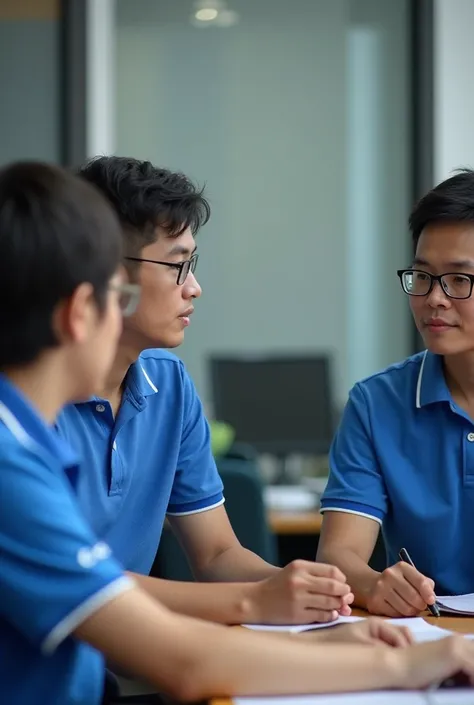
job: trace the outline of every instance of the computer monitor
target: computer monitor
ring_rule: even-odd
[[[334,413],[329,355],[307,356],[266,356],[212,357],[210,361],[211,381],[215,418],[229,423],[236,431],[236,440],[252,444],[258,452],[284,457],[291,454],[312,455],[324,455],[328,453],[334,429]]]

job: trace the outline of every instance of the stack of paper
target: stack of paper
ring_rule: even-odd
[[[474,593],[470,594],[466,594],[457,596],[447,596],[437,597],[437,603],[441,612],[446,613],[469,616],[474,616]]]

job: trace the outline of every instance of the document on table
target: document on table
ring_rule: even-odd
[[[455,596],[445,596],[437,597],[437,603],[441,612],[469,616],[474,616],[474,593]]]
[[[255,624],[243,624],[242,626],[255,631],[278,632],[297,633],[331,627],[342,624],[362,621],[364,617],[347,616],[349,617],[340,616],[339,618],[333,621],[324,623],[315,623],[300,625],[277,625]]]
[[[416,642],[430,641],[440,639],[450,635],[451,632],[430,624],[422,618],[401,618],[386,620],[397,626],[404,626],[410,629]],[[350,616],[348,617],[339,617],[339,619],[328,623],[323,623],[300,625],[242,625],[253,630],[271,632],[281,632],[298,633],[326,628],[331,628],[339,625],[361,621],[366,618]]]
[[[247,698],[236,698],[232,700],[236,705],[427,705],[424,694],[416,691],[377,691],[373,692],[329,694],[305,696]]]
[[[409,628],[416,642],[421,642],[437,640],[450,636],[452,632],[429,623],[420,617],[416,617],[412,618],[397,618],[386,620],[396,626],[404,626]]]
[[[245,697],[232,699],[235,705],[473,705],[474,699],[474,691],[470,689],[449,689],[430,692],[426,691],[379,691],[356,693],[329,694],[306,696],[269,697]]]

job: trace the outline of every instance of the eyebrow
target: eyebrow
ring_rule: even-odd
[[[187,256],[191,256],[196,252],[197,248],[197,246],[196,245],[192,251],[189,248],[182,245],[177,244],[168,252],[168,256],[182,255]]]
[[[469,259],[462,260],[454,260],[446,263],[446,267],[461,268],[470,268],[470,269],[474,268],[474,261]],[[431,266],[429,262],[419,257],[415,257],[413,261],[413,265]]]

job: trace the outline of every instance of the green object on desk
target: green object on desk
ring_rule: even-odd
[[[211,447],[214,457],[222,457],[230,450],[235,438],[235,431],[230,425],[224,422],[214,421],[210,421]]]

